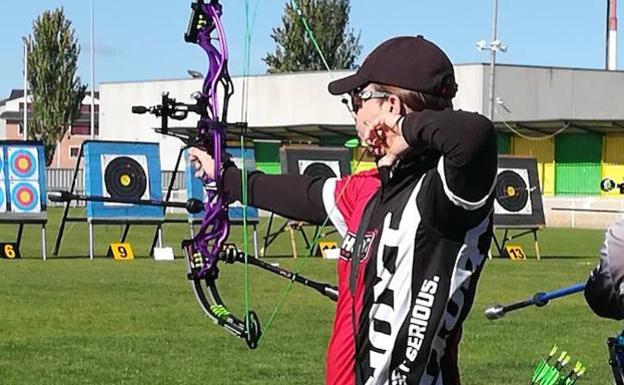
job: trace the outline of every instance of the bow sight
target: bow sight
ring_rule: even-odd
[[[143,106],[132,106],[132,113],[139,114],[149,113],[161,118],[161,127],[158,131],[164,135],[170,135],[168,121],[169,118],[176,120],[183,120],[187,118],[189,112],[193,112],[200,115],[205,114],[207,104],[196,94],[191,95],[196,99],[196,104],[190,104],[179,102],[174,99],[169,97],[169,92],[162,93],[161,104],[154,106],[147,107]]]

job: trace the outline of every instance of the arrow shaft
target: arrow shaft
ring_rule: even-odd
[[[506,313],[534,305],[540,307],[545,306],[550,300],[577,293],[584,290],[585,286],[585,283],[579,283],[571,286],[549,292],[538,292],[531,298],[503,306],[499,305],[492,306],[486,309],[485,314],[488,319],[493,320],[503,317]]]

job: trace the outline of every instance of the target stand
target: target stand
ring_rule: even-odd
[[[14,243],[18,250],[21,245],[24,225],[41,225],[41,258],[46,261],[46,233],[47,215],[45,155],[42,142],[34,141],[0,141],[0,224],[18,224],[17,236]]]
[[[545,221],[542,198],[537,171],[537,163],[536,158],[501,155],[498,159],[497,181],[495,186],[494,219],[494,228],[504,230],[503,237],[497,237],[495,233],[493,239],[496,248],[501,256],[505,255],[505,248],[509,241],[528,235],[533,235],[536,258],[540,259],[538,236],[538,231],[545,226]]]
[[[87,196],[99,196],[116,199],[161,200],[162,196],[160,158],[159,147],[156,143],[103,141],[88,140],[83,143],[79,152],[69,193],[74,194],[79,173],[84,171],[79,167],[84,158],[85,192]],[[88,243],[90,260],[94,258],[95,225],[124,225],[118,242],[125,243],[131,225],[159,226],[165,221],[164,212],[160,207],[132,204],[86,201],[87,217],[69,217],[70,202],[66,202],[53,253],[58,256],[66,222],[87,222],[89,236]],[[162,231],[158,226],[158,244],[162,247]],[[154,251],[151,245],[150,254]]]

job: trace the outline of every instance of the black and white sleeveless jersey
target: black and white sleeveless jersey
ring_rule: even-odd
[[[492,237],[493,188],[497,169],[496,134],[489,120],[479,114],[448,110],[438,111],[427,110],[407,115],[403,123],[403,135],[412,150],[392,170],[379,168],[380,187],[375,183],[358,183],[364,177],[355,178],[344,191],[348,198],[330,188],[337,185],[337,181],[298,175],[265,175],[259,172],[250,173],[248,182],[249,202],[256,207],[270,210],[286,217],[321,224],[327,216],[345,237],[339,262],[340,302],[348,303],[338,307],[328,357],[341,365],[328,367],[328,384],[337,385],[460,384],[457,356],[462,324],[472,306],[478,278],[483,267]],[[364,236],[367,246],[359,265],[352,270],[352,253],[358,226],[367,201],[373,206]],[[230,165],[224,172],[224,189],[229,201],[240,200],[240,170]],[[362,272],[354,280],[355,291],[350,293],[349,270]],[[343,346],[355,341],[355,347]]]
[[[366,265],[363,289],[363,301],[356,327],[356,381],[357,385],[458,384],[457,349],[461,334],[461,326],[472,305],[479,276],[486,259],[492,236],[493,189],[497,165],[496,135],[490,122],[478,114],[450,111],[426,111],[406,118],[402,132],[413,148],[426,148],[429,155],[406,159],[389,173],[381,173],[382,185],[367,231],[375,236],[362,260]]]

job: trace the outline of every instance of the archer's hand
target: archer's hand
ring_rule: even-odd
[[[394,158],[399,157],[409,149],[409,145],[403,138],[400,125],[402,124],[403,120],[400,115],[391,113],[382,113],[370,122],[371,135],[374,135],[374,146],[386,150],[384,155]]]
[[[191,147],[188,151],[189,156],[189,160],[195,169],[196,170],[195,175],[196,177],[201,178],[205,176],[209,179],[214,179],[214,160],[207,152],[196,147]]]

